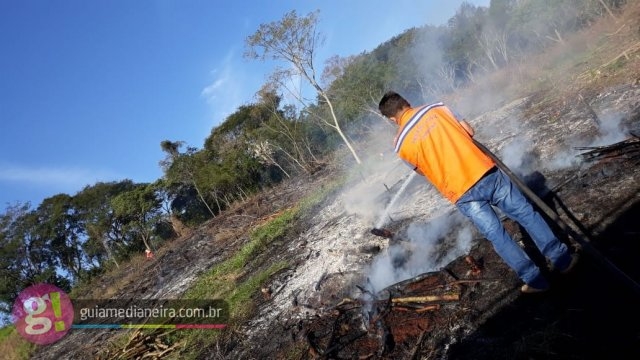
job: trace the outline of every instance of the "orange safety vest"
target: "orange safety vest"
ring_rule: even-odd
[[[484,175],[496,164],[474,144],[470,136],[453,114],[442,102],[410,109],[403,113],[399,120],[399,130],[394,142],[395,150],[398,156],[421,171],[435,187],[453,204]]]

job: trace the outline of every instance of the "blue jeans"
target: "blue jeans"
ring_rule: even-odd
[[[457,208],[474,223],[478,229],[492,244],[497,253],[517,274],[524,282],[536,288],[547,288],[549,284],[538,267],[506,231],[492,206],[499,208],[511,219],[523,226],[543,255],[548,258],[556,269],[566,269],[571,261],[571,257],[566,245],[558,240],[544,220],[512,182],[505,173],[495,169],[490,171],[465,193],[456,203]]]

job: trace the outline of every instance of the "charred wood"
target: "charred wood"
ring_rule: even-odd
[[[640,160],[640,139],[636,135],[632,135],[635,137],[606,146],[582,147],[577,147],[576,150],[584,150],[587,151],[579,155],[586,161],[592,161],[616,158],[619,158],[635,160]]]

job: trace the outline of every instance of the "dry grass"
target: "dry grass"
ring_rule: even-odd
[[[107,271],[103,274],[93,279],[89,282],[76,285],[70,295],[73,298],[110,298],[119,293],[120,289],[133,282],[140,277],[140,273],[146,273],[150,263],[144,254],[137,254],[122,262],[118,268],[113,263],[109,263]]]

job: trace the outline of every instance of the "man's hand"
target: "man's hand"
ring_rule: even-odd
[[[460,124],[471,137],[473,137],[475,132],[474,131],[470,124],[464,120],[458,122],[460,123]]]

